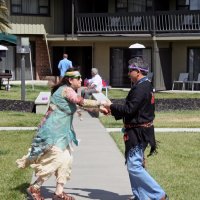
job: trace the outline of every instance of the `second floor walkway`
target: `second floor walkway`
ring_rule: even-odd
[[[82,13],[76,15],[76,19],[77,33],[80,34],[114,34],[112,33],[121,34],[128,34],[147,33],[151,34],[162,33],[186,33],[199,32],[200,28],[200,11],[164,11],[160,12],[136,13],[115,14],[101,13]]]

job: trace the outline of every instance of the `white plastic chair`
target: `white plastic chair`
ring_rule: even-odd
[[[195,86],[196,83],[197,85],[200,84],[200,74],[199,72],[198,77],[196,81],[192,81],[192,90],[194,90]]]
[[[188,80],[189,73],[180,73],[179,78],[177,81],[173,81],[172,91],[173,90],[174,90],[175,83],[176,84],[182,84],[182,90],[186,89],[185,88],[185,82],[189,81]]]

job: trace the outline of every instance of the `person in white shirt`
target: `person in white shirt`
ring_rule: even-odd
[[[102,79],[100,75],[98,73],[98,69],[96,68],[92,68],[91,70],[92,78],[87,81],[87,88],[83,89],[81,92],[81,96],[86,99],[89,99],[92,94],[93,93],[97,93],[102,91]]]

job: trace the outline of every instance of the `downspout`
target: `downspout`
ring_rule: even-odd
[[[95,43],[93,41],[92,46],[92,67],[94,67],[94,59],[95,47]]]
[[[49,65],[51,73],[52,76],[52,69],[50,56],[48,43],[46,35],[46,34],[45,32],[44,36],[46,44],[48,57],[49,61]]]
[[[72,38],[74,38],[74,18],[75,20],[74,12],[75,8],[74,10],[74,0],[72,0]]]

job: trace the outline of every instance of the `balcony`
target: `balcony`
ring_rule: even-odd
[[[138,34],[142,33],[146,34],[167,33],[188,33],[199,32],[200,28],[200,11],[163,11],[165,12],[143,13],[135,13],[119,14],[97,13],[82,13],[76,14],[76,18],[77,34]]]

